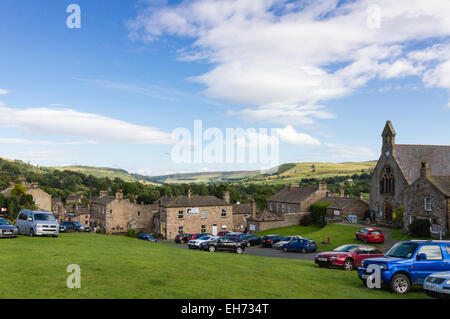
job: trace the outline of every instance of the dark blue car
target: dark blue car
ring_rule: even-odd
[[[450,241],[429,241],[410,241],[400,242],[395,245],[386,253],[384,257],[371,258],[363,260],[362,267],[358,268],[358,275],[365,285],[367,284],[367,279],[375,270],[369,271],[368,267],[372,268],[377,267],[381,272],[381,283],[387,285],[395,294],[407,294],[411,286],[417,284],[421,286],[430,274],[439,272],[450,271]]]
[[[289,243],[283,245],[282,250],[285,252],[302,252],[300,253],[314,252],[317,250],[317,246],[314,240],[303,238],[299,238],[293,237],[290,241]]]
[[[154,237],[152,235],[143,233],[144,234],[140,234],[136,237],[139,238],[137,239],[144,240],[152,242],[157,242],[157,239]]]

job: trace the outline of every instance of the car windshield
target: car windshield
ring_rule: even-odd
[[[208,240],[211,238],[208,236],[203,236],[198,239],[200,240]]]
[[[8,221],[2,218],[0,218],[0,225],[10,225]]]
[[[391,248],[386,254],[385,256],[387,257],[406,258],[411,258],[417,249],[419,245],[419,243],[413,243],[409,242],[411,243],[398,243]]]
[[[333,250],[333,251],[338,252],[351,252],[355,251],[358,247],[357,245],[344,245],[339,247],[338,247]]]
[[[34,214],[34,219],[37,221],[55,221],[55,217],[51,214],[37,213]]]

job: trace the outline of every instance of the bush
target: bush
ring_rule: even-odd
[[[318,225],[324,227],[327,223],[325,218],[327,213],[327,210],[328,206],[332,203],[317,203],[310,206],[311,216],[312,222],[314,225]]]
[[[312,223],[312,219],[311,214],[307,214],[305,215],[304,215],[300,222],[300,225],[304,226],[308,226]]]
[[[126,236],[131,237],[136,237],[137,235],[135,229],[130,228],[130,229],[127,230]]]
[[[105,230],[101,228],[98,228],[95,233],[98,234],[105,234]]]
[[[394,212],[394,221],[398,226],[402,226],[403,225],[404,213],[404,207],[402,206],[400,206],[396,208]]]
[[[431,223],[426,219],[417,219],[412,222],[411,227],[411,235],[415,237],[419,237],[428,238],[430,237],[430,231]]]

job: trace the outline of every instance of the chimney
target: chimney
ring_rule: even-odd
[[[254,198],[252,198],[251,201],[251,206],[252,218],[255,219],[256,219],[256,204]]]
[[[359,200],[363,200],[364,198],[364,194],[361,192],[359,195]]]
[[[425,161],[424,161],[421,163],[420,176],[424,178],[428,178],[430,175],[430,169],[427,162]]]
[[[99,196],[101,197],[104,196],[108,196],[108,191],[102,190],[99,192]]]
[[[318,182],[318,190],[327,190],[327,185],[326,181],[322,180]]]
[[[188,199],[191,199],[191,190],[189,187],[187,195]]]
[[[345,195],[344,186],[342,185],[340,185],[340,197],[345,197]]]
[[[230,192],[228,191],[224,191],[223,194],[223,200],[227,202],[228,203],[230,203]]]
[[[119,189],[116,193],[116,199],[118,200],[122,200],[123,198],[123,194],[121,190]]]

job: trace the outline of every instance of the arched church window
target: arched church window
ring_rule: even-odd
[[[395,180],[393,172],[390,166],[386,166],[383,170],[383,171],[380,177],[380,193],[383,194],[393,194],[395,191]]]

